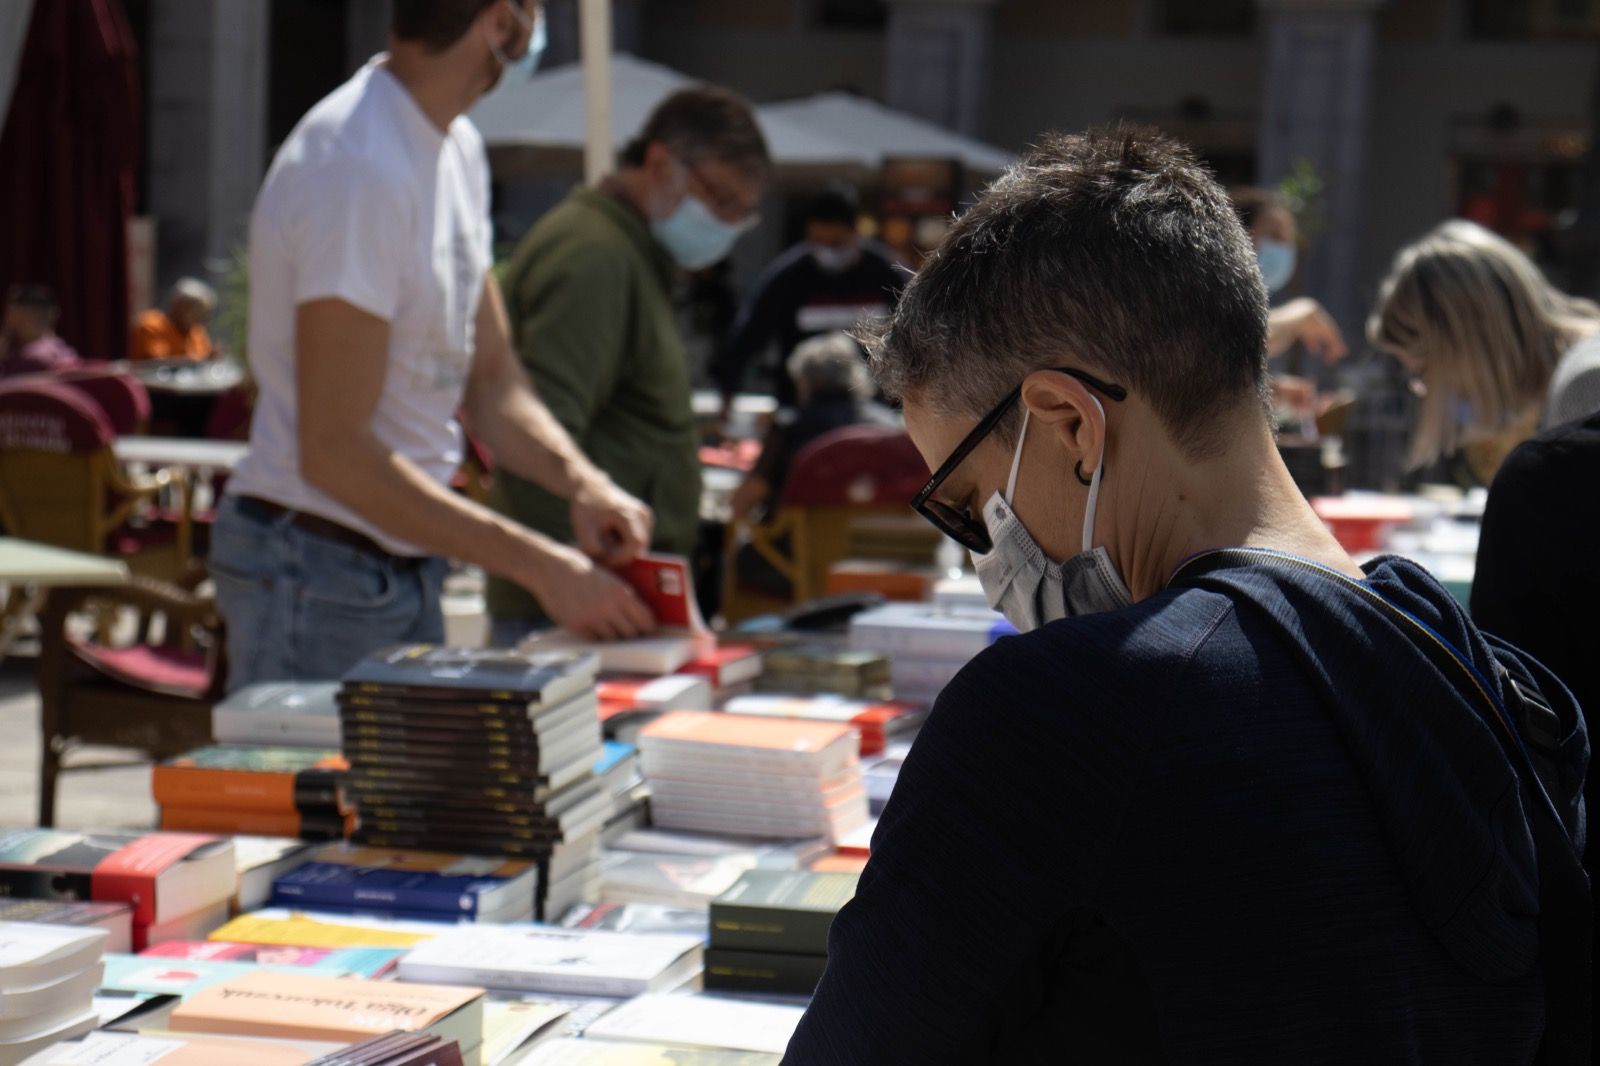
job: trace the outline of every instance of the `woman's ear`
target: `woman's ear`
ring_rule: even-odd
[[[1038,370],[1027,376],[1022,383],[1021,401],[1030,411],[1030,418],[1040,429],[1054,435],[1073,463],[1079,464],[1086,475],[1092,473],[1098,466],[1104,451],[1106,424],[1103,407],[1097,397],[1081,382],[1069,375],[1053,370]]]

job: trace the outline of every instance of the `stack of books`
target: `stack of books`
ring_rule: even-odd
[[[102,957],[108,936],[104,929],[21,922],[0,921],[0,1062],[16,1063],[58,1042],[79,1037],[100,1024],[92,1002],[102,976]]]
[[[729,699],[753,690],[764,669],[764,661],[760,650],[750,645],[740,644],[721,644],[713,649],[708,649],[681,667],[678,672],[703,677],[712,685],[714,703],[719,707]]]
[[[891,659],[891,685],[896,699],[931,704],[966,663],[1002,636],[1017,632],[1000,614],[989,609],[943,608],[926,604],[893,603],[857,614],[849,621],[849,644],[855,650],[879,653]]]
[[[18,899],[0,898],[0,922],[23,922],[75,927],[104,929],[107,934],[105,952],[129,952],[132,945],[132,907],[124,903],[65,902],[52,900]]]
[[[891,665],[887,656],[871,651],[856,650],[815,644],[804,644],[791,647],[772,649],[765,654],[765,670],[756,685],[757,691],[802,694],[835,694],[873,700],[888,699],[891,693]]]
[[[707,989],[775,994],[812,995],[826,965],[828,932],[835,914],[854,896],[858,876],[849,873],[799,872],[752,870],[710,905],[710,947],[706,953],[705,985]]]
[[[833,596],[864,592],[878,593],[888,600],[919,602],[929,597],[940,574],[938,567],[923,563],[868,559],[848,559],[829,565],[825,590],[826,595]]]
[[[893,740],[903,739],[920,725],[923,715],[922,706],[899,702],[878,702],[854,699],[834,695],[790,696],[771,694],[756,694],[733,699],[725,708],[727,713],[772,718],[788,718],[850,724],[860,735],[859,754],[864,757],[878,755]]]
[[[282,837],[319,841],[342,839],[355,829],[355,817],[342,788],[347,765],[337,750],[247,745],[223,745],[201,748],[157,765],[152,772],[152,795],[161,810],[161,828],[168,830]]]
[[[238,888],[232,903],[232,914],[239,914],[265,906],[271,898],[273,881],[309,861],[320,849],[320,845],[289,838],[240,835],[233,836]]]
[[[336,682],[284,682],[262,683],[240,689],[215,706],[212,713],[212,737],[216,743],[230,745],[266,745],[338,750],[340,741]]]
[[[201,938],[226,921],[238,883],[232,842],[214,836],[174,833],[107,832],[83,833],[43,829],[25,829],[0,833],[0,894],[20,898],[127,903],[131,908],[131,941],[135,950],[163,940]]]
[[[595,688],[596,657],[578,652],[534,653],[412,645],[377,652],[347,674],[340,696],[344,751],[350,765],[349,789],[361,819],[355,839],[374,846],[509,856],[541,864],[538,914],[548,899],[564,908],[591,893],[598,875],[600,834],[615,804],[593,772],[603,753]]]
[[[464,1066],[480,1066],[485,996],[481,988],[440,986],[284,973],[262,969],[198,990],[172,1011],[169,1028],[181,1033],[326,1042],[344,1046],[397,1030],[428,1033],[459,1046]]]
[[[634,744],[641,728],[665,712],[680,709],[710,710],[713,706],[713,689],[708,679],[697,675],[670,674],[656,677],[613,675],[603,677],[597,684],[596,691],[600,707],[599,715],[606,738]]]
[[[601,832],[602,844],[609,844],[622,835],[648,823],[649,792],[643,778],[642,767],[637,748],[634,744],[608,739],[604,744],[603,753],[593,770],[603,790],[612,799],[612,810]]]
[[[272,905],[333,914],[346,914],[440,922],[528,922],[535,917],[539,869],[528,861],[435,852],[416,852],[360,846],[336,846],[323,850],[313,860],[278,878],[274,883]]]
[[[623,997],[677,988],[700,973],[704,940],[694,935],[590,931],[544,926],[505,928],[462,926],[429,940],[408,953],[399,964],[398,975],[402,980],[450,984],[463,983],[497,989],[569,995]]]
[[[434,1034],[398,1031],[371,1039],[314,1060],[306,1066],[462,1066],[465,1060],[458,1041],[445,1039]]]
[[[640,741],[645,774],[651,787],[654,824],[667,828],[769,839],[837,838],[867,819],[867,803],[858,763],[858,735],[852,726],[842,724],[679,710],[652,723],[642,731]]]

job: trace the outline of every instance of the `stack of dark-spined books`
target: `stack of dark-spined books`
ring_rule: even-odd
[[[407,645],[375,653],[345,676],[339,697],[343,748],[350,767],[347,789],[359,812],[358,840],[373,846],[504,855],[540,863],[539,913],[557,913],[592,894],[599,885],[599,832],[614,810],[613,798],[593,771],[603,752],[595,692],[596,657],[576,652],[524,652]]]

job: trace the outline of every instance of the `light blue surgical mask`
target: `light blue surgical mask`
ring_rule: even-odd
[[[541,58],[547,44],[547,32],[544,16],[536,18],[530,16],[517,0],[504,0],[522,25],[530,34],[529,44],[520,57],[511,60],[497,45],[491,45],[492,54],[502,65],[505,74],[518,76],[523,80],[530,78],[536,73]]]
[[[1269,294],[1277,293],[1288,285],[1294,276],[1297,260],[1296,247],[1291,243],[1269,239],[1260,239],[1256,251],[1259,266]]]
[[[753,217],[735,225],[725,222],[716,216],[708,206],[692,193],[686,193],[681,203],[668,217],[651,221],[652,234],[677,264],[685,269],[696,270],[711,266],[726,257],[739,237],[756,223]]]

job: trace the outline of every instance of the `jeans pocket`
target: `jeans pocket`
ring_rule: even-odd
[[[341,610],[363,615],[384,612],[396,606],[401,599],[406,577],[394,563],[354,549],[317,543],[303,553],[303,598],[308,604],[320,609]]]

